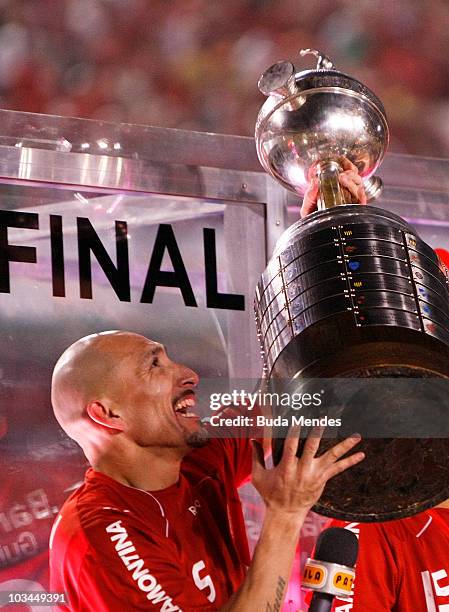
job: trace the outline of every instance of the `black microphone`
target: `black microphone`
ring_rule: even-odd
[[[318,537],[315,549],[314,558],[309,558],[306,563],[303,575],[302,586],[314,591],[308,612],[329,612],[332,607],[333,599],[337,596],[344,599],[349,597],[352,593],[352,589],[355,573],[354,567],[358,556],[358,539],[354,533],[344,528],[332,527],[323,531]]]

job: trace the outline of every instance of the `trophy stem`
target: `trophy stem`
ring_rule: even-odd
[[[320,162],[317,166],[317,174],[319,182],[318,210],[325,210],[337,206],[347,204],[344,194],[339,182],[339,175],[343,170],[341,166],[335,161],[326,161],[324,162]]]

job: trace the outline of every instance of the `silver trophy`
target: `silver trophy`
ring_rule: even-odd
[[[346,203],[337,179],[338,173],[342,171],[340,164],[341,158],[347,158],[356,165],[363,180],[368,199],[373,200],[379,195],[382,185],[381,179],[373,175],[384,156],[389,140],[388,127],[384,108],[380,100],[362,83],[334,69],[332,60],[315,50],[308,49],[300,51],[301,55],[312,54],[318,56],[317,69],[296,73],[293,64],[288,61],[279,61],[262,74],[258,84],[260,91],[268,97],[258,116],[255,134],[258,157],[265,170],[288,189],[303,195],[311,178],[318,175],[321,186],[321,196],[318,203],[319,210]]]
[[[315,69],[297,72],[291,62],[281,60],[269,68],[259,79],[259,90],[268,96],[259,113],[255,135],[258,155],[263,168],[286,188],[302,196],[313,176],[319,179],[318,210],[287,229],[278,241],[272,257],[256,288],[255,313],[266,377],[273,386],[288,384],[290,390],[307,389],[308,380],[361,380],[354,402],[336,406],[337,416],[343,417],[342,437],[358,430],[364,437],[362,448],[368,457],[361,464],[329,482],[316,510],[323,514],[347,520],[380,521],[408,516],[435,505],[449,497],[449,435],[441,435],[449,418],[447,385],[439,384],[449,377],[449,297],[447,269],[435,253],[402,218],[380,208],[353,204],[338,180],[345,158],[357,167],[370,202],[379,195],[383,182],[374,174],[383,159],[389,140],[387,120],[382,102],[361,82],[335,69],[330,59],[318,51],[306,49],[300,55],[313,54],[319,60]],[[367,380],[380,379],[380,390],[362,417],[358,407],[367,403]],[[411,381],[430,379],[434,408],[430,408],[428,385],[420,396]],[[278,461],[283,447],[281,431],[273,444],[274,462]],[[393,436],[396,425],[406,422],[406,431]],[[336,440],[323,440],[324,449]],[[278,414],[286,415],[288,410],[281,407]]]

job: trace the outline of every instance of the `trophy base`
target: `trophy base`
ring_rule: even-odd
[[[328,427],[320,446],[320,454],[354,432],[362,434],[362,442],[356,447],[367,455],[363,462],[329,481],[319,501],[312,509],[323,515],[343,520],[361,522],[377,522],[407,517],[437,505],[449,497],[449,438],[444,436],[447,408],[447,388],[436,383],[449,378],[449,349],[438,341],[413,330],[387,327],[356,328],[350,325],[350,313],[344,313],[315,324],[287,346],[274,365],[272,381],[280,385],[287,380],[290,394],[307,389],[307,382],[319,379],[329,394],[333,381],[336,386],[343,382],[355,390],[351,402],[334,412],[326,405],[326,411],[342,420],[342,426],[334,433]],[[273,460],[276,465],[282,456],[284,432],[278,431],[273,441]],[[390,433],[399,423],[402,427],[401,437],[393,437]],[[412,386],[413,380],[427,379],[428,385]],[[385,379],[375,387],[369,385],[368,379]],[[430,388],[435,398],[428,398]],[[310,409],[306,416],[314,417]],[[302,428],[304,436],[308,429]]]

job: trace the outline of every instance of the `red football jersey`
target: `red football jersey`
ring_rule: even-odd
[[[176,484],[159,491],[145,491],[123,485],[103,474],[90,469],[86,474],[85,482],[67,501],[56,519],[50,541],[50,566],[51,590],[66,593],[72,611],[151,610],[168,612],[182,610],[214,610],[220,608],[238,588],[244,578],[246,567],[250,562],[242,511],[236,487],[243,483],[252,470],[249,439],[213,439],[203,448],[193,450],[182,462],[180,478]]]
[[[359,538],[359,550],[353,594],[350,602],[336,599],[333,608],[334,612],[449,612],[449,509],[438,508],[404,519],[375,524],[349,523],[338,521],[332,521],[330,526],[340,526],[352,530]]]

